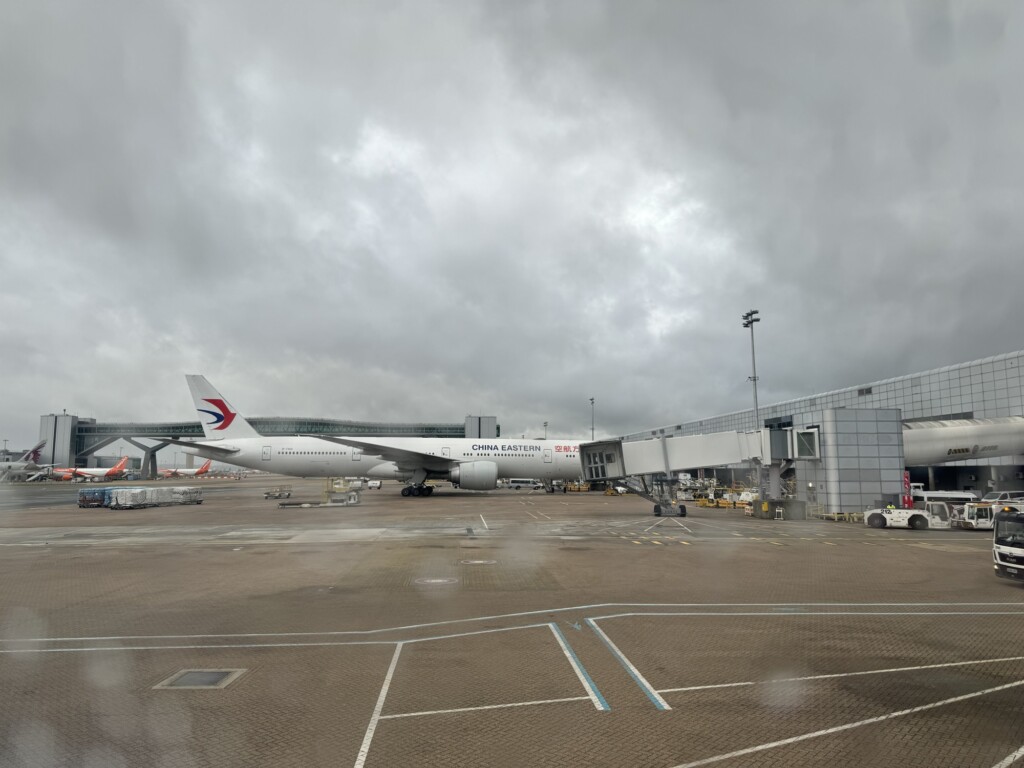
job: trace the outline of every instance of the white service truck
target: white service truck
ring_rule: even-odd
[[[886,508],[870,509],[864,512],[864,523],[870,527],[877,528],[909,528],[917,530],[932,529],[950,529],[954,512],[952,503],[948,501],[927,501],[919,508],[908,509],[900,508]]]
[[[997,511],[1005,505],[982,502],[964,504],[962,509],[955,509],[951,521],[954,528],[973,530],[992,530],[994,526],[994,518]]]
[[[1001,578],[1024,579],[1024,504],[1004,504],[995,515],[993,539],[993,564],[996,575]]]

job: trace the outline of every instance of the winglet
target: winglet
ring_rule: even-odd
[[[258,433],[202,375],[185,375],[196,408],[201,418],[205,435],[209,439],[260,437]]]

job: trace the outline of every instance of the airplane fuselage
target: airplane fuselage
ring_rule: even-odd
[[[289,437],[241,438],[198,442],[192,447],[182,448],[187,452],[248,468],[302,477],[339,477],[351,476],[404,480],[412,477],[413,471],[399,462],[386,461],[363,450],[310,437]],[[488,438],[375,438],[369,438],[375,444],[437,457],[439,467],[428,470],[428,478],[448,478],[448,470],[440,467],[447,462],[494,462],[498,478],[527,477],[543,480],[574,480],[582,475],[577,443],[563,440],[511,440]],[[216,447],[237,449],[229,456],[203,451],[204,442]]]

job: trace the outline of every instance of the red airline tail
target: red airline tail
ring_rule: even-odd
[[[106,473],[106,476],[110,476],[121,473],[126,468],[128,461],[128,456],[123,456],[119,462]]]
[[[196,476],[205,475],[209,470],[213,461],[208,459],[196,472]]]

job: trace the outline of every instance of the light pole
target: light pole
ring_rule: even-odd
[[[753,309],[742,315],[743,327],[750,329],[751,337],[752,375],[749,379],[753,385],[754,411],[754,425],[759,434],[762,427],[759,412],[757,389],[757,381],[755,348],[754,339],[754,324],[760,321],[758,310]],[[763,504],[764,501],[763,474],[762,470],[763,464],[759,457],[758,464],[758,477],[759,499]],[[759,448],[764,449],[759,438]]]
[[[544,433],[544,437],[545,441],[547,439],[547,435],[548,423],[546,420],[544,423],[543,421]]]
[[[592,415],[592,435],[591,440],[594,441],[594,436],[595,432],[594,425],[595,424],[594,417],[594,410],[595,398],[590,396],[589,400],[590,400]]]

